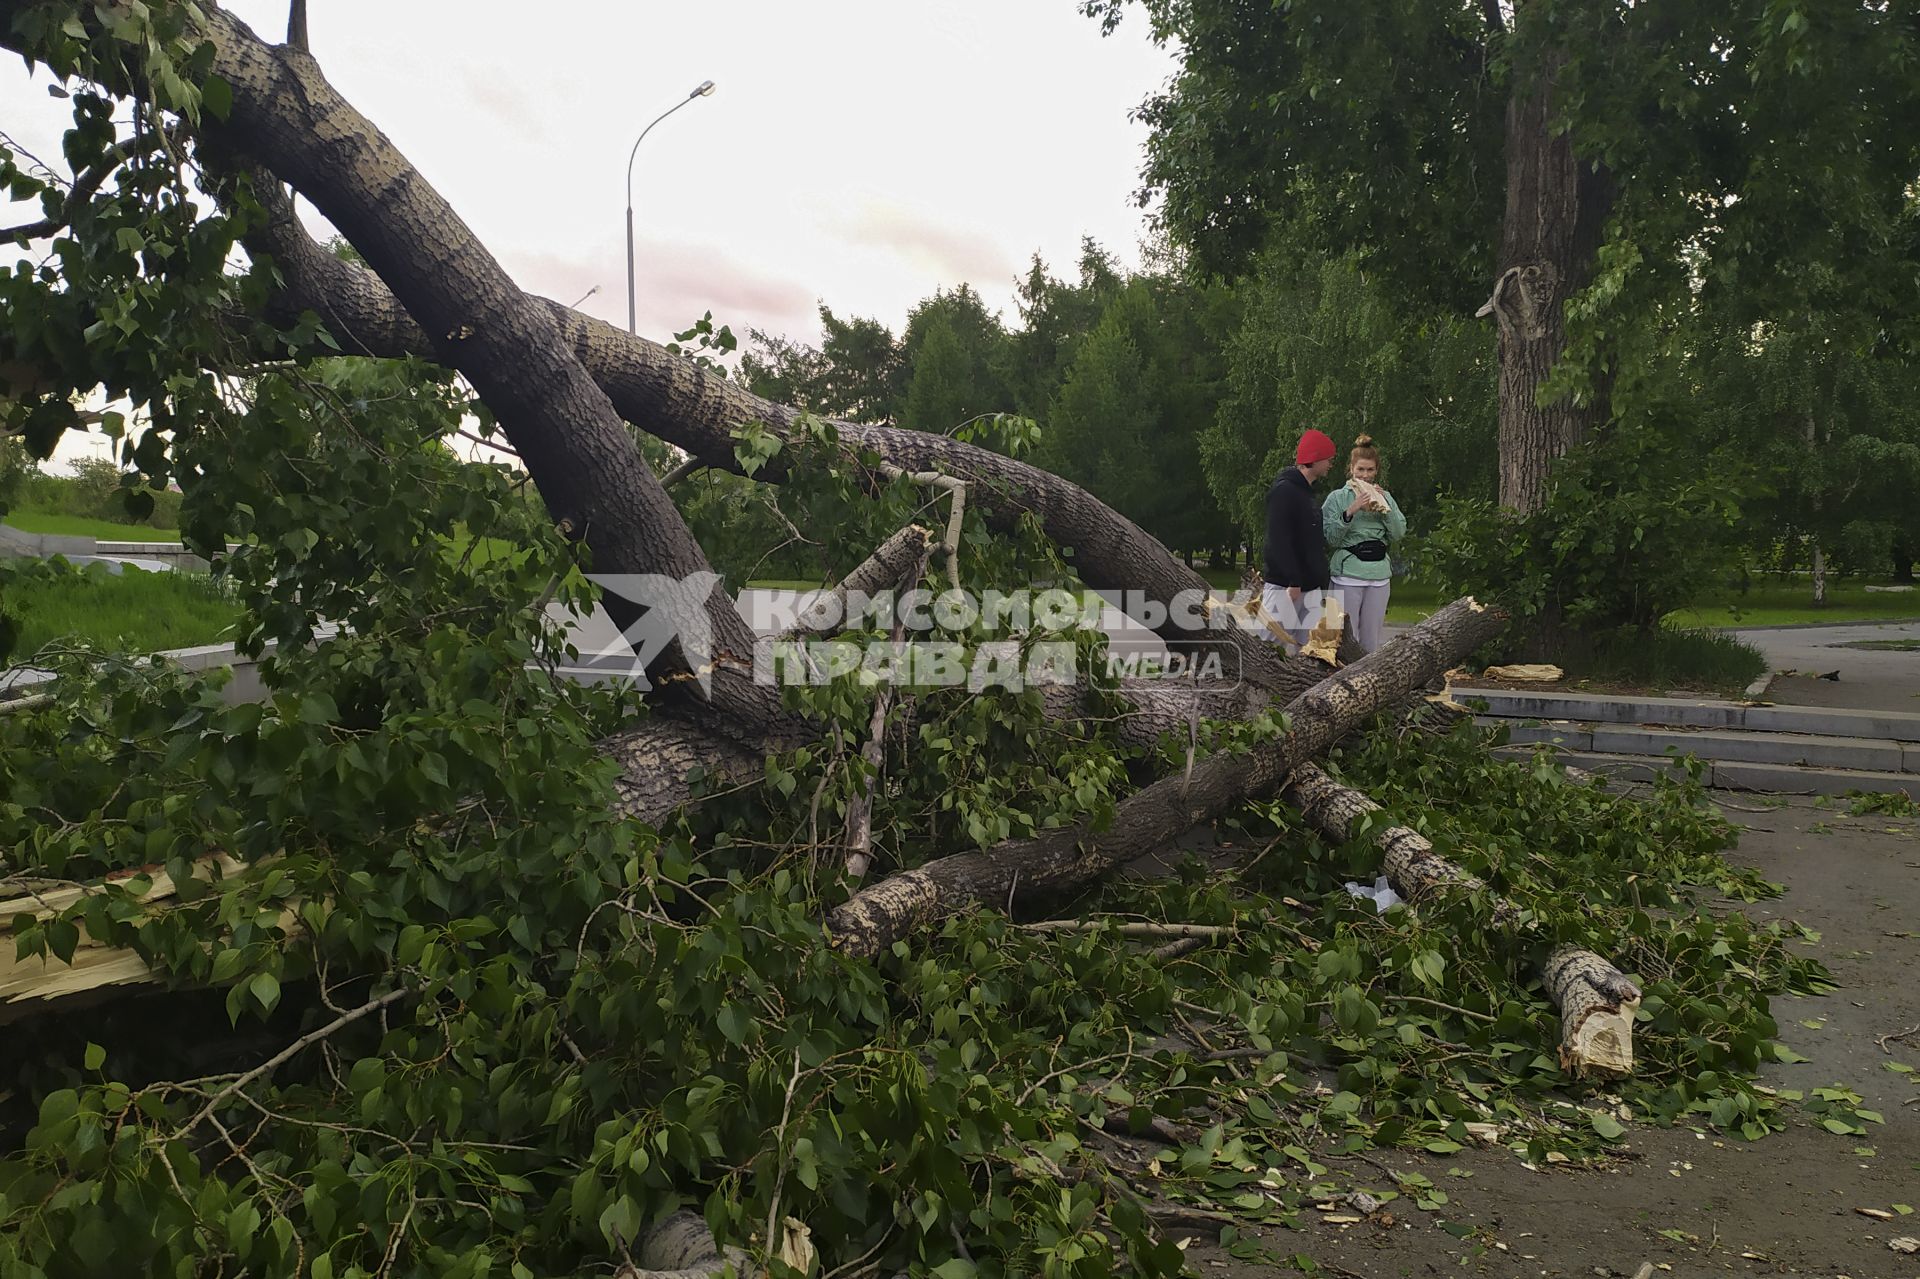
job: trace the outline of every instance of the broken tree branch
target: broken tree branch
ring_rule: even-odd
[[[1122,801],[1109,828],[1097,831],[1087,824],[1004,843],[987,850],[946,856],[871,886],[830,913],[825,924],[833,945],[852,955],[871,958],[913,930],[978,903],[1012,901],[1016,892],[1030,896],[1075,890],[1122,864],[1160,848],[1180,833],[1252,797],[1271,792],[1295,766],[1319,753],[1367,718],[1446,669],[1503,628],[1506,616],[1467,598],[1451,604],[1367,656],[1314,685],[1287,706],[1291,728],[1281,737],[1242,754],[1217,754],[1197,764],[1190,778],[1175,776],[1156,781]]]
[[[1080,932],[1109,931],[1119,936],[1133,938],[1189,938],[1212,939],[1233,935],[1237,930],[1229,926],[1150,922],[1131,922],[1113,923],[1107,920],[1094,919],[1061,919],[1021,925],[1023,931],[1038,932]]]
[[[872,802],[884,760],[884,734],[896,687],[890,682],[881,687],[875,699],[866,743],[861,752],[861,758],[867,770],[866,784],[855,795],[848,805],[845,867],[848,877],[855,882],[864,878],[870,866]],[[924,573],[929,553],[923,535],[920,556],[900,582],[902,589],[912,589]],[[890,639],[897,653],[904,640],[904,618],[897,612]]]
[[[300,1038],[259,1066],[233,1080],[212,1096],[200,1110],[176,1132],[176,1139],[185,1137],[197,1126],[214,1114],[220,1104],[297,1055],[306,1048],[331,1036],[347,1026],[414,993],[406,987],[399,987],[338,1016],[328,1023]]]
[[[939,544],[944,553],[947,572],[953,589],[957,591],[961,589],[958,568],[958,557],[967,491],[966,482],[936,471],[908,472],[890,463],[883,463],[880,469],[883,474],[894,479],[903,479],[918,485],[940,489],[950,495],[950,511],[945,535]]]
[[[614,1271],[614,1279],[715,1279],[731,1264],[737,1275],[749,1274],[750,1257],[745,1250],[734,1246],[719,1247],[702,1216],[682,1209],[672,1214],[646,1235],[638,1250],[638,1264],[623,1265]]]
[[[1542,967],[1542,985],[1563,1016],[1560,1055],[1563,1067],[1577,1074],[1624,1075],[1632,1072],[1632,1024],[1642,993],[1625,975],[1598,954],[1580,947],[1555,947]],[[1423,834],[1401,825],[1381,825],[1368,833],[1383,853],[1383,870],[1395,891],[1414,904],[1445,893],[1485,890],[1485,883],[1438,854]],[[1334,779],[1309,762],[1295,769],[1284,794],[1319,831],[1342,842],[1356,836],[1364,819],[1383,810],[1370,798]],[[1523,912],[1496,894],[1491,904],[1496,923],[1519,924]]]

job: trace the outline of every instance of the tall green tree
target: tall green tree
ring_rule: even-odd
[[[891,329],[876,319],[861,317],[842,319],[823,303],[819,310],[824,336],[821,352],[825,365],[821,378],[822,412],[851,421],[874,424],[891,424],[899,420],[908,372],[903,351]]]
[[[1219,550],[1240,541],[1238,531],[1209,490],[1201,466],[1200,437],[1213,420],[1222,387],[1220,336],[1230,325],[1231,305],[1225,291],[1141,275],[1115,286],[1097,325],[1074,345],[1077,350],[1052,405],[1041,449],[1042,463],[1087,488],[1171,547],[1188,555]]]
[[[1360,6],[1341,0],[1140,0],[1157,40],[1180,48],[1181,72],[1140,110],[1151,129],[1145,178],[1169,231],[1211,271],[1241,272],[1281,217],[1305,221],[1335,250],[1360,249],[1408,289],[1463,312],[1481,303],[1498,327],[1500,501],[1523,513],[1545,502],[1551,464],[1608,419],[1617,378],[1631,382],[1655,300],[1738,279],[1756,300],[1812,263],[1881,261],[1915,172],[1920,94],[1914,6],[1860,1],[1721,0],[1632,5],[1582,0],[1412,0]],[[1893,306],[1907,279],[1857,272],[1852,285]],[[1083,8],[1112,28],[1129,0],[1085,0]]]
[[[1022,324],[1008,339],[1007,379],[1021,413],[1043,418],[1077,351],[1078,343],[1090,334],[1125,280],[1114,258],[1089,236],[1082,240],[1078,283],[1063,281],[1053,276],[1037,253],[1026,276],[1019,283],[1016,301]]]
[[[998,316],[988,310],[977,291],[963,283],[952,291],[940,290],[913,309],[900,347],[908,371],[900,424],[913,429],[944,433],[980,415],[1013,411],[1014,402],[1001,371],[1005,359],[1007,336]]]
[[[1491,498],[1495,488],[1494,418],[1495,380],[1493,338],[1480,325],[1442,313],[1418,314],[1393,295],[1380,272],[1366,270],[1356,254],[1331,259],[1284,242],[1259,256],[1254,272],[1240,287],[1243,320],[1226,343],[1227,389],[1215,422],[1203,433],[1202,449],[1209,485],[1224,509],[1245,528],[1259,529],[1265,492],[1280,470],[1291,463],[1299,431],[1310,426],[1326,431],[1343,447],[1365,431],[1383,451],[1386,480],[1415,528],[1431,528],[1442,492]]]
[[[825,338],[819,348],[760,330],[748,330],[752,344],[741,360],[741,377],[756,394],[831,417],[879,426],[896,421],[904,395],[906,370],[903,354],[890,329],[875,319],[858,317],[842,319],[823,303],[817,309]]]
[[[1711,436],[1737,444],[1763,481],[1762,494],[1749,502],[1747,550],[1762,566],[1808,570],[1814,603],[1825,604],[1830,571],[1885,572],[1897,546],[1915,545],[1920,516],[1912,495],[1920,489],[1920,366],[1877,333],[1864,332],[1845,315],[1811,313],[1774,323],[1717,329],[1702,346],[1699,362],[1704,427]]]

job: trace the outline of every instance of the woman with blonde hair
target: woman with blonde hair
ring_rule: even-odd
[[[1405,536],[1406,520],[1391,495],[1381,484],[1380,454],[1369,435],[1359,436],[1349,454],[1348,483],[1328,496],[1322,507],[1322,521],[1329,552],[1332,584],[1348,614],[1351,631],[1360,648],[1370,652],[1380,645],[1391,584],[1391,548]]]

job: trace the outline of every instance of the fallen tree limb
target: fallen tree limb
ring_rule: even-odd
[[[24,1017],[31,1017],[58,1004],[113,987],[150,984],[163,979],[136,950],[96,941],[81,925],[79,940],[68,963],[48,955],[18,958],[13,944],[0,945],[0,1025]],[[147,885],[138,898],[144,908],[166,910],[179,892],[170,874],[155,865],[115,873],[98,882],[53,886],[0,902],[0,933],[4,933],[19,915],[46,920],[110,886],[146,877]],[[193,863],[194,879],[226,879],[247,872],[245,865],[223,854],[212,854]],[[32,880],[4,881],[21,889],[32,889]],[[292,911],[282,914],[282,927],[292,923]]]
[[[881,687],[875,699],[869,723],[868,736],[859,756],[867,770],[866,781],[849,802],[846,817],[846,871],[850,880],[857,881],[864,878],[871,865],[872,803],[884,761],[884,736],[896,686],[889,683]],[[911,589],[924,575],[931,549],[922,530],[916,557],[907,572],[896,581],[904,589]],[[891,642],[898,647],[904,640],[904,620],[897,615],[891,634]],[[961,495],[956,493],[955,502],[961,501]]]
[[[968,487],[964,481],[937,471],[908,472],[890,463],[882,463],[881,471],[890,478],[906,480],[917,485],[936,488],[948,494],[950,499],[949,514],[945,533],[939,544],[944,554],[945,566],[952,588],[957,591],[961,588],[958,570],[958,556]]]
[[[1294,767],[1318,754],[1368,717],[1446,669],[1503,628],[1505,616],[1468,598],[1456,601],[1362,659],[1308,689],[1286,706],[1291,725],[1282,737],[1241,754],[1220,754],[1198,762],[1189,776],[1158,780],[1120,803],[1111,826],[1099,831],[1086,824],[933,861],[867,888],[828,914],[825,927],[834,947],[869,959],[917,928],[982,902],[1001,904],[1045,894],[1078,890],[1121,863],[1152,852],[1193,826],[1277,787]]]
[[[933,544],[930,532],[919,524],[909,524],[888,537],[859,565],[845,575],[839,583],[818,593],[779,639],[808,635],[824,635],[844,625],[849,606],[855,597],[867,597],[899,587],[909,572]]]
[[[265,1062],[228,1083],[208,1100],[201,1109],[177,1131],[176,1138],[185,1138],[200,1124],[212,1116],[222,1102],[240,1092],[249,1084],[267,1075],[308,1047],[329,1037],[347,1026],[414,993],[404,987],[399,987],[339,1015],[326,1024],[301,1037]]]
[[[1632,1025],[1642,993],[1624,974],[1597,953],[1578,947],[1560,946],[1551,951],[1542,968],[1542,986],[1561,1013],[1562,1031],[1559,1053],[1563,1067],[1579,1075],[1624,1075],[1632,1072]],[[1383,854],[1383,871],[1396,892],[1414,904],[1446,893],[1485,890],[1485,883],[1438,854],[1423,835],[1405,826],[1380,825],[1368,833]],[[1342,785],[1316,766],[1308,762],[1295,769],[1283,794],[1315,827],[1330,838],[1343,842],[1355,836],[1364,817],[1382,812],[1378,804],[1355,789]],[[1514,925],[1523,915],[1517,906],[1495,895],[1493,907],[1495,921]]]
[[[1272,687],[1286,658],[1275,646],[1203,604],[1183,618],[1176,602],[1211,600],[1208,582],[1130,521],[1076,484],[1027,463],[946,436],[835,420],[834,427],[849,450],[870,452],[903,474],[937,474],[968,485],[968,500],[997,528],[1011,527],[1024,513],[1034,515],[1051,541],[1072,549],[1075,574],[1094,589],[1116,594],[1120,607],[1168,640],[1193,640],[1192,622],[1213,615],[1207,637],[1233,653],[1239,675]],[[527,303],[545,308],[573,354],[626,420],[697,457],[709,468],[742,474],[732,432],[754,422],[785,438],[802,415],[798,410],[764,398],[648,340],[547,299],[527,296]],[[326,252],[302,227],[284,193],[274,189],[257,193],[269,214],[248,241],[249,249],[273,258],[285,283],[276,308],[288,320],[309,309],[322,317],[345,349],[381,356],[418,356],[445,361],[448,356],[374,271]],[[783,483],[791,459],[783,450],[752,475],[756,481]],[[1156,607],[1165,617],[1141,616]]]

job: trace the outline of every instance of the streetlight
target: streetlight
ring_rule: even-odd
[[[636,305],[635,300],[632,180],[634,159],[640,144],[655,125],[696,98],[710,96],[716,87],[712,80],[705,80],[680,101],[649,123],[636,140],[630,153],[627,177],[626,237],[629,329],[630,334],[636,334]]]

